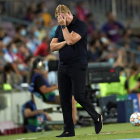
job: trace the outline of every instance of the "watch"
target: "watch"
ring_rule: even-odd
[[[66,26],[67,25],[62,25],[61,27],[63,30]]]

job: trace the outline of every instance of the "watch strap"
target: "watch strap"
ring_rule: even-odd
[[[67,25],[62,25],[61,27],[63,30],[66,26]]]

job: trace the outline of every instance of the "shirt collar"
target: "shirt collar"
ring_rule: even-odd
[[[76,20],[77,19],[75,15],[73,15],[73,19],[71,23],[71,24],[75,24]]]

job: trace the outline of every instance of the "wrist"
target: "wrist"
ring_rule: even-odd
[[[61,25],[61,28],[64,29],[68,26],[65,25]]]

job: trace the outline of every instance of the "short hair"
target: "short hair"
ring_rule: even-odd
[[[137,67],[139,66],[135,64],[133,65],[129,68],[135,71],[136,71],[140,68]]]
[[[68,7],[64,5],[58,5],[55,11],[55,18],[56,16],[56,19],[59,14],[60,13],[64,13],[65,14],[70,11]]]
[[[27,56],[25,59],[25,63],[27,63],[34,57],[31,55]]]
[[[93,16],[93,15],[94,14],[90,13],[86,15],[86,18],[89,18]]]
[[[8,72],[13,70],[12,64],[11,63],[7,63],[4,67],[4,72]]]
[[[111,11],[107,11],[106,13],[106,17],[107,17],[113,12]]]
[[[11,43],[8,43],[7,47],[7,51],[8,49],[9,51],[12,46],[13,42],[9,42]]]
[[[92,46],[96,44],[97,40],[93,39],[90,41],[90,46]]]
[[[20,42],[16,43],[16,45],[18,49],[23,46],[24,46],[24,43]]]

